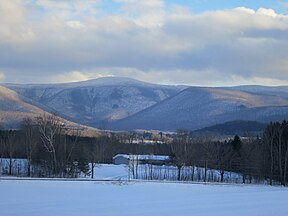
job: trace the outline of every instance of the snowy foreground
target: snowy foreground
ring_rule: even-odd
[[[288,215],[288,189],[281,187],[257,186],[227,185],[212,185],[176,183],[144,182],[122,182],[118,181],[112,182],[76,181],[10,180],[0,180],[0,216],[7,216],[91,216],[119,216],[123,215],[128,216],[160,215],[167,216],[216,215],[238,216],[255,216]]]

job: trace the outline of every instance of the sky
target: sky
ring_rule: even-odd
[[[4,0],[0,0],[0,83],[51,83],[74,82],[109,76],[117,76],[133,78],[154,83],[169,84],[181,84],[209,86],[224,86],[253,84],[262,85],[288,85],[288,0],[154,0]]]

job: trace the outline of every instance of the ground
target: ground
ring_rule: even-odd
[[[281,187],[259,186],[228,185],[206,184],[147,182],[122,182],[118,181],[112,182],[77,181],[25,180],[0,180],[0,215],[7,216],[80,216],[122,216],[120,215],[131,216],[161,215],[170,216],[201,216],[205,215],[222,216],[253,216],[288,215],[288,208],[287,204],[288,196],[288,189]]]

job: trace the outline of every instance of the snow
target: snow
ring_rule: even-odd
[[[122,154],[118,154],[114,156],[113,159],[116,159],[118,157],[123,157],[127,159],[138,160],[155,160],[162,161],[169,160],[170,158],[169,156],[157,155],[134,155]]]
[[[122,165],[106,164],[97,164],[94,168],[94,179],[101,180],[123,180],[136,179],[136,175],[138,179],[147,180],[153,179],[154,180],[161,180],[176,181],[177,179],[178,170],[177,167],[170,165],[161,165],[140,164],[136,166],[132,162],[130,168],[128,165],[120,164]],[[194,167],[194,173],[191,166],[186,166],[181,169],[181,180],[186,181],[191,181],[193,174],[193,180],[203,182],[204,176],[204,168],[198,167]],[[12,176],[17,177],[23,177],[27,176],[27,159],[12,159]],[[224,182],[235,183],[242,183],[242,175],[237,173],[229,172],[225,172],[224,177]],[[0,177],[10,178],[8,174],[10,160],[1,158],[0,161]],[[207,172],[207,182],[215,182],[220,181],[220,173],[218,170],[208,169]],[[91,169],[93,165],[89,164],[90,168],[90,173],[86,176],[83,172],[78,178],[85,179],[90,179],[92,174]],[[169,156],[152,155],[155,157],[151,160],[159,160]],[[32,175],[34,173],[34,177],[37,177],[37,167],[31,166]],[[258,184],[264,183],[267,181],[262,181],[260,182],[252,178],[252,182]],[[129,156],[133,159],[137,159],[137,156],[125,155],[120,154],[117,156]],[[141,160],[144,160],[144,156],[143,154]],[[149,154],[147,157],[151,157]]]
[[[94,169],[94,179],[101,180],[123,180],[136,179],[136,166],[121,165],[107,164],[98,164]],[[152,179],[154,180],[177,181],[178,169],[174,166],[163,165],[161,166],[154,165],[152,166],[148,164],[144,164],[142,165],[138,165],[137,170],[137,178],[144,180],[151,180],[151,172],[152,174]],[[229,172],[225,172],[224,177],[224,182],[229,183],[242,183],[242,175],[237,173]],[[220,173],[218,170],[209,169],[207,172],[207,182],[215,182],[220,181]],[[194,178],[193,178],[195,182],[204,182],[204,168],[199,167],[195,167],[194,172]],[[192,171],[192,167],[186,167],[181,169],[181,180],[191,182]],[[251,182],[258,184],[267,184],[267,181],[257,181],[253,178]],[[91,171],[89,176],[81,176],[81,178],[91,178]],[[91,169],[91,163],[90,166]],[[246,181],[249,182],[249,180]]]
[[[6,174],[8,174],[9,166],[11,166],[11,168],[12,174],[17,176],[24,175],[24,176],[27,175],[27,168],[28,164],[27,159],[13,159],[9,160],[8,158],[0,158],[0,176]]]
[[[69,216],[95,216],[117,216],[121,215],[130,216],[162,215],[169,216],[201,216],[205,215],[222,216],[251,216],[288,215],[288,208],[287,203],[288,193],[288,189],[282,187],[254,186],[186,184],[180,183],[140,182],[125,182],[117,181],[113,182],[75,181],[64,181],[18,180],[0,180],[0,215],[7,216],[50,216],[54,215]]]
[[[94,175],[95,179],[102,180],[128,180],[129,176],[128,174],[129,170],[128,166],[124,165],[103,164],[102,164],[100,165],[96,165],[96,167],[94,169]],[[90,167],[91,169],[91,164]]]

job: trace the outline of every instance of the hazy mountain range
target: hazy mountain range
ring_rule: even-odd
[[[206,136],[231,135],[248,136],[252,135],[253,136],[261,136],[263,132],[267,125],[266,123],[256,122],[257,121],[252,121],[234,120],[236,121],[231,121],[220,124],[218,124],[208,127],[193,131],[194,136],[195,135]]]
[[[39,115],[43,110],[57,113],[63,118],[78,123],[91,126],[117,130],[129,130],[136,129],[174,131],[180,128],[194,130],[234,120],[256,121],[265,123],[274,120],[288,119],[288,86],[276,87],[254,86],[222,87],[216,88],[160,85],[143,82],[127,78],[111,77],[75,83],[38,85],[12,84],[3,84],[0,88],[0,120],[3,125],[17,125],[25,115],[34,116]]]

